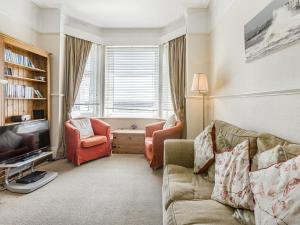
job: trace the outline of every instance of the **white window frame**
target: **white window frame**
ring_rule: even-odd
[[[163,55],[164,45],[154,45],[158,47],[159,51],[159,68],[158,89],[158,108],[157,117],[140,117],[132,116],[134,117],[126,116],[116,117],[104,116],[105,93],[105,58],[106,58],[105,54],[106,48],[107,46],[97,44],[97,58],[98,64],[97,73],[97,77],[99,77],[98,82],[100,82],[99,87],[100,87],[99,94],[99,98],[100,98],[99,102],[98,111],[97,109],[99,115],[86,115],[81,113],[80,116],[94,117],[101,118],[123,118],[136,119],[134,118],[143,119],[165,119],[167,118],[163,118],[163,105],[162,107],[163,99]],[[137,45],[133,45],[130,47],[142,47],[144,46]],[[153,47],[153,45],[146,45],[146,47]]]

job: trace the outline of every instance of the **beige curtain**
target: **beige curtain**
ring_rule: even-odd
[[[62,137],[61,141],[60,146],[57,153],[56,158],[65,158],[64,135],[64,122],[71,118],[71,111],[74,105],[79,89],[81,83],[85,68],[86,63],[92,46],[91,42],[70,36],[67,35],[65,42],[65,61],[64,78],[65,90],[63,115],[62,132]]]
[[[186,44],[185,35],[180,37],[173,40],[169,41],[169,69],[170,83],[172,99],[174,110],[177,117],[179,119],[184,123],[184,131],[182,137],[186,139],[186,109],[185,94],[186,84],[185,80],[186,66]]]

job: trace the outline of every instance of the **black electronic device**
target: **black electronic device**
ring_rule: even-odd
[[[16,183],[23,184],[28,184],[33,183],[41,179],[45,176],[47,172],[45,171],[35,171],[31,173],[17,180],[16,179]]]
[[[11,116],[11,121],[14,122],[23,122],[31,120],[31,116],[29,115],[19,115],[15,116]]]
[[[0,127],[0,163],[8,163],[21,161],[33,155],[42,150],[46,151],[50,145],[49,129],[48,120],[43,120],[39,121],[31,121],[23,124],[19,124]]]
[[[36,119],[44,119],[45,117],[45,110],[41,109],[36,109],[38,110],[33,110],[33,118]]]

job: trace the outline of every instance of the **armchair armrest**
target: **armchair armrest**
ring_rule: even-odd
[[[174,140],[166,140],[164,144],[164,166],[168,165],[169,164],[173,164],[186,167],[189,168],[193,168],[194,166],[194,141],[192,140],[178,140],[172,139]]]
[[[110,125],[101,120],[92,118],[93,119],[90,119],[94,133],[96,134],[94,135],[103,135],[107,137],[109,141],[110,131]]]
[[[167,139],[178,139],[180,138],[183,127],[183,124],[180,122],[178,122],[175,126],[167,129],[155,131],[153,133],[153,143],[157,142],[155,141],[158,140],[163,140],[163,141]]]
[[[80,146],[81,143],[80,138],[80,134],[79,130],[74,127],[71,123],[67,122],[65,124],[65,141],[68,147],[70,147],[70,149],[77,150]]]
[[[163,122],[154,123],[150,124],[145,127],[145,136],[148,137],[152,137],[152,136],[155,131],[162,130],[165,123],[165,121],[161,121]]]

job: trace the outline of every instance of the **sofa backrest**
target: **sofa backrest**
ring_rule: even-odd
[[[250,154],[251,160],[257,152],[257,139],[259,135],[259,133],[253,131],[245,130],[236,126],[223,121],[217,120],[215,122],[214,121],[216,134],[217,136],[220,132],[224,138],[229,142],[231,146],[235,146],[239,144],[245,140],[249,140],[250,144]]]
[[[288,159],[290,159],[300,155],[300,144],[295,144],[288,141],[275,136],[274,135],[265,133],[260,135],[257,140],[258,149],[258,153],[261,153],[265,151],[275,147],[275,146],[279,145],[283,146],[283,148],[286,154]]]

